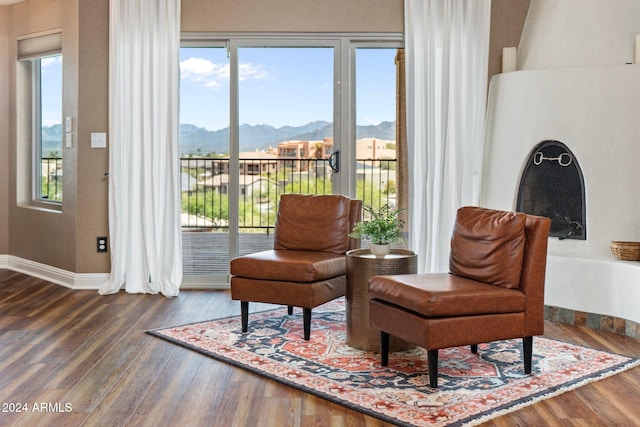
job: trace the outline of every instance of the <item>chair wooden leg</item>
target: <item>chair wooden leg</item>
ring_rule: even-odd
[[[292,315],[293,313],[293,306],[289,306],[291,305],[287,306],[287,310],[289,315]]]
[[[430,386],[433,388],[437,388],[438,378],[437,379],[438,371],[438,350],[427,350],[428,361],[429,377]]]
[[[523,338],[523,350],[524,366],[524,370],[526,374],[530,374],[532,371],[532,364],[533,336],[528,336]]]
[[[248,328],[248,310],[249,302],[247,301],[241,301],[241,316],[242,332],[247,332]]]
[[[389,347],[390,339],[390,335],[384,331],[380,331],[380,337],[381,347],[380,351],[381,357],[381,365],[384,366],[388,366]]]
[[[473,344],[469,347],[471,347],[471,352],[475,354],[479,353],[478,352],[478,346],[477,344]]]
[[[303,308],[303,322],[304,336],[304,340],[309,340],[310,338],[311,316],[311,312],[313,311],[309,308]]]

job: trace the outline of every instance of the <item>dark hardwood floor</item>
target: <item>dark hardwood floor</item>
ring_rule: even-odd
[[[0,270],[0,411],[0,426],[320,426],[388,426],[376,419],[255,375],[145,334],[145,330],[238,314],[239,303],[231,301],[228,291],[182,291],[177,298],[169,299],[161,296],[120,294],[100,297],[96,291],[74,291],[12,271]],[[486,426],[631,426],[640,424],[640,367],[579,388],[488,422]],[[628,337],[585,328],[547,322],[545,336],[632,356],[640,356],[640,342]],[[252,308],[258,310],[267,308],[252,303]]]

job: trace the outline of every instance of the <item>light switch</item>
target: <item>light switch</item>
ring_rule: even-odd
[[[105,148],[107,147],[106,138],[106,133],[91,133],[91,147],[94,148]]]
[[[72,148],[73,144],[73,134],[72,132],[68,132],[67,134],[66,132],[66,140],[65,144],[66,148]]]
[[[65,132],[71,132],[73,131],[72,118],[71,116],[67,116],[65,119]]]

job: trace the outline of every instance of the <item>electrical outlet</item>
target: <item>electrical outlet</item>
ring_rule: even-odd
[[[97,237],[97,252],[100,253],[104,253],[108,252],[108,246],[107,237],[105,236],[103,237]]]

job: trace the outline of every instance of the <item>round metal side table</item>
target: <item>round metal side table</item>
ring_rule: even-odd
[[[377,258],[367,249],[357,249],[346,252],[347,274],[346,293],[347,345],[366,351],[380,351],[380,330],[369,325],[369,303],[368,280],[371,276],[382,275],[409,274],[417,273],[417,265],[416,254],[412,251],[400,249],[392,249],[391,253],[382,258]],[[416,346],[392,336],[390,338],[390,352],[407,350]]]

